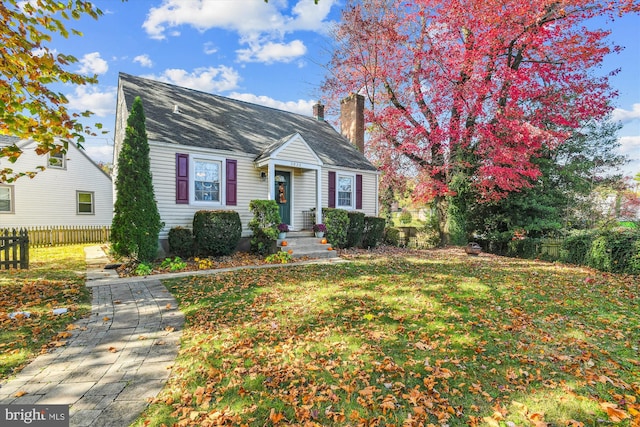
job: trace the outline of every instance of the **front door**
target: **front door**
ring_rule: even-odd
[[[291,176],[290,172],[276,170],[275,185],[275,199],[278,204],[280,216],[283,223],[291,225],[291,204],[290,200],[291,190]]]

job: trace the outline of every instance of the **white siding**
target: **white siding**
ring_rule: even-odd
[[[252,217],[249,207],[249,201],[256,199],[267,199],[268,183],[260,179],[260,171],[254,167],[253,159],[246,157],[230,156],[228,152],[219,152],[199,150],[193,147],[150,143],[150,156],[154,193],[161,219],[164,223],[164,227],[160,234],[160,239],[166,239],[168,232],[172,227],[179,226],[191,228],[195,212],[202,210],[230,210],[237,211],[241,218],[244,236],[249,235],[248,224]],[[237,196],[237,206],[227,206],[223,204],[176,204],[176,172],[175,157],[176,153],[189,154],[190,157],[198,154],[213,155],[229,159],[237,160],[237,173],[238,177]],[[191,169],[188,176],[192,177]],[[222,187],[226,183],[222,182]]]
[[[14,193],[14,213],[0,213],[0,227],[69,226],[110,226],[113,212],[112,181],[103,171],[75,146],[70,143],[66,159],[66,169],[50,168],[38,173],[33,179],[22,177],[13,183]],[[34,151],[35,143],[31,142],[23,146],[23,153],[17,162],[10,166],[15,171],[33,171],[38,166],[47,165],[47,155],[39,156]],[[77,191],[94,193],[94,214],[78,214],[77,209]]]
[[[318,161],[315,155],[302,140],[299,136],[298,136],[280,151],[275,158],[282,160],[286,160],[303,163],[316,164]]]
[[[325,169],[322,173],[322,184],[323,192],[322,207],[328,207],[328,172],[333,171],[337,173],[344,172],[352,174],[360,174],[363,178],[362,183],[363,187],[362,208],[356,210],[364,213],[368,216],[378,216],[377,203],[378,198],[377,185],[378,177],[375,172],[368,172],[353,170],[331,169]]]

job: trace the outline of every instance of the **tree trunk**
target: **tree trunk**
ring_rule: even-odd
[[[449,199],[445,196],[437,196],[434,200],[438,222],[439,244],[440,247],[444,247],[450,244],[450,237],[448,224],[449,204]]]

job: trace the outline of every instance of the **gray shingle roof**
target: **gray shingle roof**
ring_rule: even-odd
[[[121,73],[119,77],[127,108],[130,108],[136,95],[141,97],[146,120],[146,129],[149,140],[159,142],[246,153],[257,158],[284,138],[298,132],[326,165],[355,169],[375,171],[375,167],[364,157],[350,141],[339,133],[328,123],[309,116],[305,116],[156,81]],[[180,112],[173,112],[176,105]]]

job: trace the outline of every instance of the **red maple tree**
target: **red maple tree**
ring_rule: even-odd
[[[496,199],[531,184],[540,173],[532,160],[542,151],[562,144],[572,130],[588,119],[605,116],[611,109],[609,101],[615,94],[609,86],[608,77],[595,75],[592,70],[615,48],[607,43],[608,31],[586,28],[586,20],[605,15],[612,19],[619,14],[640,11],[640,6],[629,0],[612,2],[587,0],[561,1],[539,0],[524,1],[504,0],[362,0],[351,2],[345,7],[341,21],[333,31],[337,45],[329,66],[330,74],[323,87],[329,105],[353,91],[364,95],[367,101],[366,119],[371,134],[366,154],[379,164],[388,183],[410,175],[418,183],[413,195],[419,201],[434,201],[437,209],[441,243],[448,242],[447,220],[448,200],[454,194],[451,184],[455,175],[463,173],[483,199]]]

